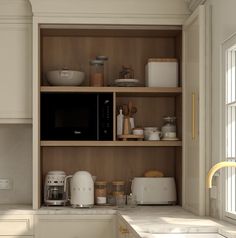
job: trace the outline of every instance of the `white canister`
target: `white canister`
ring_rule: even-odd
[[[145,82],[147,87],[178,87],[178,64],[177,59],[171,58],[163,59],[165,58],[158,58],[154,59],[149,59],[147,64],[145,68]]]

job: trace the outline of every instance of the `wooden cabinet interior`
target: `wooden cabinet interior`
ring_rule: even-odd
[[[41,29],[41,85],[48,85],[45,74],[49,70],[63,69],[64,68],[85,71],[86,77],[84,85],[89,85],[89,61],[99,55],[104,55],[109,58],[107,66],[108,68],[108,77],[107,82],[112,83],[115,79],[119,78],[119,72],[121,69],[122,65],[131,66],[134,70],[135,78],[140,80],[142,86],[144,85],[145,73],[145,66],[149,58],[177,58],[180,63],[181,59],[181,30],[143,30],[131,29],[127,30],[109,29],[105,30],[91,29]],[[182,85],[180,81],[178,85]]]
[[[162,171],[166,177],[175,177],[177,184],[178,194],[181,194],[181,149],[173,147],[156,147],[152,148],[134,147],[122,148],[124,147],[42,147],[41,152],[42,179],[44,179],[48,171],[55,170],[62,170],[66,172],[66,174],[72,174],[79,170],[85,170],[96,176],[98,180],[105,180],[109,181],[118,180],[122,180],[126,181],[127,187],[127,192],[130,190],[130,180],[136,177],[142,177],[147,170],[156,169]],[[177,204],[181,204],[181,200],[179,200]]]
[[[114,79],[118,79],[118,74],[121,69],[122,65],[130,65],[134,70],[135,74],[135,78],[139,79],[143,87],[145,82],[145,65],[149,58],[177,58],[179,63],[179,86],[181,87],[181,56],[182,48],[181,29],[173,30],[160,30],[148,29],[46,29],[41,29],[41,92],[74,92],[90,91],[99,92],[106,91],[113,92],[114,98],[114,112],[117,105],[131,101],[139,109],[135,116],[135,124],[138,126],[163,126],[163,116],[177,116],[177,134],[180,139],[182,138],[182,88],[172,88],[167,89],[161,88],[124,88],[108,87],[100,88],[78,87],[49,87],[45,75],[48,70],[55,70],[65,68],[76,70],[83,70],[86,74],[86,79],[83,86],[89,86],[89,60],[94,58],[98,55],[106,55],[109,59],[108,68],[109,82],[112,83]],[[166,142],[166,146],[159,146],[153,142],[148,145],[148,141],[139,143],[131,142],[130,146],[125,146],[112,143],[120,143],[116,140],[115,127],[114,128],[114,139],[109,143],[97,141],[92,143],[84,141],[76,147],[76,142],[70,144],[69,140],[63,143],[41,141],[41,189],[43,194],[44,178],[48,171],[53,170],[63,170],[68,174],[72,174],[79,170],[86,170],[97,177],[98,180],[103,179],[108,181],[117,180],[125,180],[128,185],[133,177],[142,176],[145,170],[156,169],[164,172],[165,176],[175,177],[177,187],[178,199],[178,204],[181,204],[182,200],[181,196],[182,192],[182,151],[181,142],[177,142],[173,144]],[[114,113],[114,122],[116,123],[116,116]]]

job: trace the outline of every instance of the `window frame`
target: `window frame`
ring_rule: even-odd
[[[229,160],[229,159],[226,154],[226,147],[227,145],[226,140],[227,112],[226,108],[230,105],[227,105],[226,96],[227,69],[228,67],[227,62],[228,52],[234,50],[235,54],[235,59],[236,61],[236,33],[222,43],[221,48],[221,67],[222,83],[221,88],[222,90],[221,95],[222,93],[221,102],[222,102],[221,111],[222,118],[221,119],[221,145],[225,146],[222,146],[221,161]],[[226,168],[222,170],[222,174],[220,182],[221,191],[221,195],[218,201],[222,201],[221,206],[221,210],[222,218],[225,220],[236,224],[236,211],[235,214],[227,211],[227,194],[226,190],[227,186],[227,173],[228,169]],[[236,86],[235,88],[235,103],[236,101]],[[234,168],[235,174],[236,177],[236,171]],[[236,66],[236,62],[235,61],[235,66]],[[236,69],[235,72],[236,74]]]

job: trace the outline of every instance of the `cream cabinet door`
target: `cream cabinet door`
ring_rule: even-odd
[[[123,218],[118,217],[117,222],[117,229],[116,227],[117,238],[129,238],[130,232],[127,225],[126,224],[122,219]]]
[[[37,215],[35,221],[35,237],[38,238],[81,238],[115,238],[115,216],[111,215]]]
[[[0,215],[0,237],[4,236],[11,237],[26,236],[33,235],[33,215]]]
[[[0,122],[7,123],[16,122],[27,122],[32,116],[32,109],[31,111],[32,103],[32,88],[32,77],[31,73],[32,69],[32,52],[31,48],[32,31],[32,24],[12,24],[0,23],[0,93]]]
[[[204,6],[200,6],[189,18],[183,26],[183,103],[183,136],[184,134],[183,143],[183,207],[198,215],[205,215],[205,193],[206,189],[205,150],[205,90],[205,12]]]

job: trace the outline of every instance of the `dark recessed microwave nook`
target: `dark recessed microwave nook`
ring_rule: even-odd
[[[109,140],[113,140],[113,93],[47,93],[41,93],[41,140],[102,140],[100,141]]]

